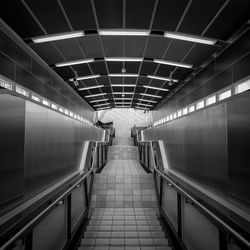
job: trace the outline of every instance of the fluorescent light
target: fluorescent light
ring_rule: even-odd
[[[57,34],[49,35],[40,36],[32,38],[31,39],[34,43],[38,43],[49,42],[54,41],[67,39],[80,37],[84,36],[84,32],[82,31],[79,31],[75,32],[70,32]]]
[[[140,93],[140,95],[152,97],[157,98],[162,98],[162,96],[154,95],[144,93]]]
[[[101,104],[97,104],[93,106],[95,107],[101,106],[110,105],[110,103],[109,103],[105,103]]]
[[[93,103],[105,101],[110,100],[108,99],[98,99],[100,100],[95,100],[89,102],[92,103]]]
[[[123,98],[114,98],[114,100],[132,100],[132,98],[125,98],[121,97]]]
[[[85,98],[95,97],[98,96],[107,95],[107,93],[101,93],[97,94],[89,95],[85,96]]]
[[[113,92],[113,94],[124,94],[124,95],[128,94],[129,95],[133,95],[135,93],[133,92]]]
[[[133,108],[144,110],[149,110],[149,108],[136,106]]]
[[[138,99],[139,101],[143,101],[153,103],[158,103],[156,101],[144,99]]]
[[[112,107],[110,106],[106,107],[97,108],[97,110],[99,110],[110,109]]]
[[[158,90],[163,91],[169,91],[169,90],[164,88],[154,87],[145,85],[142,87],[146,88]]]
[[[136,103],[137,105],[141,105],[151,107],[153,107],[153,105],[141,103]]]
[[[89,79],[96,78],[100,77],[100,75],[87,75],[89,76],[85,76],[73,78],[69,79],[69,81],[81,80],[85,80]]]
[[[106,61],[117,62],[123,61],[126,62],[139,62],[143,61],[143,58],[129,57],[106,57],[105,59]]]
[[[101,88],[105,86],[103,85],[97,85],[95,86],[85,87],[77,89],[80,91],[84,90],[88,90],[97,88]]]
[[[165,81],[170,81],[170,78],[168,77],[162,77],[151,75],[147,75],[148,78],[160,80]],[[172,79],[173,82],[178,82],[178,80],[176,79]]]
[[[137,77],[140,75],[136,74],[129,74],[123,73],[125,74],[119,73],[117,74],[109,74],[110,77]]]
[[[85,59],[70,61],[58,63],[55,64],[56,67],[61,67],[73,65],[84,64],[94,62],[94,59],[92,58],[88,59]]]
[[[154,62],[157,63],[161,64],[174,66],[186,68],[192,68],[193,66],[194,65],[182,63],[171,61],[166,60],[154,59]]]
[[[134,87],[137,85],[135,84],[113,84],[110,86],[115,87]]]
[[[175,39],[188,41],[192,42],[205,44],[210,45],[214,45],[216,42],[216,40],[212,39],[205,38],[201,36],[198,36],[186,34],[171,32],[165,32],[164,35],[164,37]]]
[[[129,102],[115,102],[116,105],[131,105],[131,101]]]
[[[145,30],[128,30],[124,29],[120,30],[115,30],[116,29],[112,30],[99,30],[98,33],[100,35],[106,36],[104,35],[111,36],[149,36],[150,32],[151,31]]]

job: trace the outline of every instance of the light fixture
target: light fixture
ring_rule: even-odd
[[[144,110],[149,110],[149,108],[145,107],[136,106],[133,108]]]
[[[106,107],[97,108],[96,110],[100,110],[109,109],[112,107],[110,106]]]
[[[210,45],[214,45],[216,42],[216,40],[215,39],[211,39],[205,38],[201,36],[198,36],[186,34],[173,32],[165,32],[164,35],[164,37],[175,39],[187,41],[198,43]]]
[[[151,75],[147,75],[148,78],[159,80],[165,81],[169,81],[172,80],[174,82],[178,82],[178,80],[176,79],[171,79],[168,77],[162,77]]]
[[[100,88],[104,87],[104,85],[97,85],[95,86],[85,87],[77,89],[80,91],[93,89]]]
[[[110,86],[115,87],[134,87],[137,85],[133,84],[113,84]]]
[[[55,64],[56,67],[61,67],[74,65],[83,64],[94,62],[94,59],[92,58],[88,59],[85,59],[70,61],[58,63]]]
[[[110,103],[102,103],[104,104],[100,104],[92,105],[95,107],[101,106],[110,105]]]
[[[136,74],[128,74],[124,73],[126,74],[122,73],[118,73],[114,74],[109,74],[110,77],[137,77],[140,75]]]
[[[127,57],[106,57],[105,59],[106,61],[115,62],[123,62],[121,61],[126,62],[139,62],[143,61],[143,58]]]
[[[145,106],[152,107],[153,107],[153,105],[141,103],[137,103],[135,104]]]
[[[85,96],[85,98],[95,97],[98,96],[107,95],[107,93],[101,93],[97,94],[89,95]]]
[[[125,94],[131,95],[135,93],[133,92],[113,92],[113,94],[122,94],[127,95]]]
[[[78,31],[76,32],[71,32],[61,33],[57,34],[49,35],[40,36],[32,38],[30,39],[35,43],[41,43],[54,41],[67,39],[80,37],[84,36],[84,31]]]
[[[154,95],[144,93],[140,93],[140,95],[152,97],[157,98],[162,98],[162,96]]]
[[[89,102],[92,103],[93,103],[105,101],[110,100],[108,99],[98,99],[100,100],[95,100]]]
[[[132,98],[114,98],[114,100],[132,100]]]
[[[82,80],[84,80],[96,78],[100,77],[100,75],[87,75],[89,76],[85,76],[74,78],[69,79],[69,81]]]
[[[192,68],[193,66],[194,65],[182,63],[171,61],[166,60],[154,59],[154,62],[157,63],[161,64],[174,66],[179,67],[188,68]]]
[[[170,91],[167,89],[158,87],[154,87],[145,85],[143,87],[145,88],[157,90],[164,91]]]
[[[138,99],[139,101],[143,101],[153,103],[158,103],[156,101],[144,99]]]
[[[148,30],[128,30],[124,29],[120,30],[116,29],[110,30],[100,29],[102,30],[98,30],[98,34],[104,36],[148,36],[150,35],[150,31]]]

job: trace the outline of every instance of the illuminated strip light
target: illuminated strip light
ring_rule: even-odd
[[[85,98],[89,98],[98,96],[107,95],[107,93],[101,93],[97,94],[89,95],[85,96]]]
[[[153,107],[153,105],[141,103],[137,103],[135,104],[145,106],[152,107]]]
[[[123,98],[114,98],[114,100],[132,100],[132,98],[125,98],[121,97]]]
[[[135,93],[133,92],[113,92],[113,94],[122,94],[127,95],[125,94],[129,95],[133,95]]]
[[[143,60],[143,58],[129,57],[106,57],[105,59],[106,61],[115,62],[122,62],[120,61],[127,62],[142,62]]]
[[[119,74],[109,74],[110,77],[137,77],[140,75],[136,74],[123,74],[117,73]]]
[[[144,93],[140,93],[140,95],[152,97],[157,98],[162,98],[162,96],[154,95]]]
[[[155,87],[144,85],[143,87],[145,88],[157,90],[164,91],[170,91],[167,89],[163,88]]]
[[[194,65],[182,63],[171,61],[156,59],[154,59],[154,62],[157,63],[161,64],[174,66],[179,67],[188,68],[192,68],[193,66]]]
[[[210,39],[199,36],[192,35],[179,33],[171,32],[165,32],[164,35],[164,37],[169,38],[180,40],[188,41],[198,43],[209,45],[213,45],[217,42],[216,41],[215,39]]]
[[[98,75],[93,75],[78,77],[69,79],[69,81],[82,80],[84,80],[96,78],[100,77],[99,73]]]
[[[148,36],[150,35],[150,31],[148,30],[125,30],[127,29],[119,30],[108,30],[100,29],[102,30],[98,30],[98,34],[104,36]]]
[[[97,108],[97,110],[99,110],[110,109],[112,107],[110,106],[106,107]]]
[[[95,100],[89,102],[92,103],[93,103],[105,101],[110,100],[108,99],[98,99],[100,100]]]
[[[110,105],[110,103],[109,103],[105,103],[101,104],[97,104],[93,106],[95,107],[101,106]]]
[[[135,106],[136,109],[146,110],[144,109],[149,110],[149,108],[145,107]]]
[[[134,87],[137,85],[133,84],[113,84],[110,86],[115,87]]]
[[[178,80],[176,79],[171,79],[167,77],[162,77],[151,75],[147,75],[148,78],[160,80],[164,81],[168,81],[172,80],[174,82],[178,82]]]
[[[93,89],[100,88],[104,87],[104,85],[96,85],[98,86],[85,87],[77,89],[80,91]]]
[[[92,58],[88,59],[84,59],[72,61],[70,61],[58,63],[55,64],[56,67],[61,67],[74,65],[83,64],[94,62],[94,59]]]
[[[153,103],[158,103],[156,101],[144,99],[138,99],[139,101],[143,101]]]
[[[49,35],[40,36],[32,38],[30,39],[35,43],[41,43],[54,41],[67,39],[80,37],[84,36],[84,31],[79,31],[75,32],[70,32],[57,34]]]

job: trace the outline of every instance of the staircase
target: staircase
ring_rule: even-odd
[[[115,146],[109,147],[108,162],[100,174],[95,174],[91,202],[91,206],[89,218],[89,223],[84,233],[79,249],[104,250],[134,250],[132,249],[150,250],[171,249],[158,217],[158,210],[155,192],[153,174],[147,173],[140,165],[138,159],[138,151],[137,147],[132,146],[132,138],[116,138],[114,142]]]

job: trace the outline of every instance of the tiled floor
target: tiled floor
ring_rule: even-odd
[[[114,146],[109,148],[109,160],[107,164],[100,174],[95,174],[91,204],[91,217],[89,224],[82,240],[80,249],[136,249],[170,249],[168,243],[157,216],[157,205],[155,193],[153,175],[146,173],[139,163],[137,147],[132,146],[132,139],[128,138],[121,138],[114,141]]]

